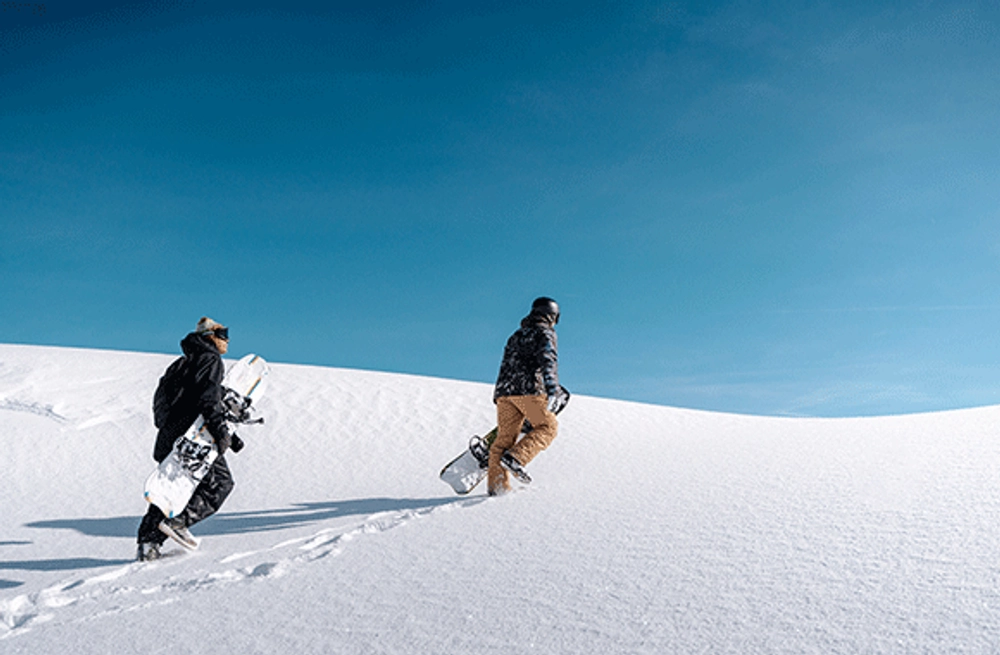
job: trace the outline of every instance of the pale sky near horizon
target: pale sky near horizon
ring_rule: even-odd
[[[0,342],[171,352],[205,313],[232,327],[232,355],[255,351],[272,361],[369,369],[493,382],[505,340],[538,294],[556,297],[564,312],[559,328],[562,383],[576,393],[714,410],[774,415],[850,416],[928,411],[1000,403],[998,327],[1000,323],[1000,6],[993,2],[750,3],[746,2],[204,2],[11,2],[0,5]]]

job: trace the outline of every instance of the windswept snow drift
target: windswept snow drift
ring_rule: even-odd
[[[503,498],[455,497],[436,475],[472,435],[495,423],[489,385],[372,372],[275,365],[261,409],[267,424],[240,430],[247,449],[227,456],[238,486],[220,514],[195,527],[203,549],[147,564],[133,563],[135,530],[145,507],[141,485],[153,466],[150,400],[157,378],[173,356],[0,345],[0,651],[7,653],[495,653],[988,653],[1000,649],[1000,539],[998,407],[889,418],[822,420],[748,417],[668,408],[577,396],[562,415],[558,440],[529,467],[535,484]]]

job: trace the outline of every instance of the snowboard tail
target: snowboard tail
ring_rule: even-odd
[[[498,433],[496,427],[484,437],[475,436],[471,438],[469,447],[444,467],[438,476],[451,486],[456,493],[463,495],[470,493],[487,475],[489,450]]]

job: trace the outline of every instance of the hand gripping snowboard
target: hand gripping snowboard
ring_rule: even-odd
[[[450,462],[441,470],[439,477],[453,488],[456,493],[463,495],[470,493],[486,476],[488,471],[488,458],[490,449],[497,436],[498,428],[494,427],[486,436],[481,437],[477,435],[472,437],[466,450]],[[554,413],[559,414],[569,401],[570,393],[563,387],[564,396],[561,403],[554,409]],[[517,440],[519,440],[532,430],[531,421],[525,420]]]
[[[147,501],[157,506],[169,519],[177,516],[186,506],[196,488],[218,456],[218,451],[213,439],[204,423],[204,418],[200,415],[186,433],[177,439],[171,452],[146,480],[144,495]],[[261,423],[263,419],[251,420],[250,415],[252,401],[259,399],[264,391],[269,368],[264,359],[250,353],[231,366],[223,380],[223,403],[226,409],[226,421],[230,423]]]

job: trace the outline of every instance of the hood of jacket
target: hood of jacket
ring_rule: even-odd
[[[192,332],[187,335],[180,343],[182,351],[189,357],[205,353],[220,355],[219,351],[210,338],[203,334]]]

